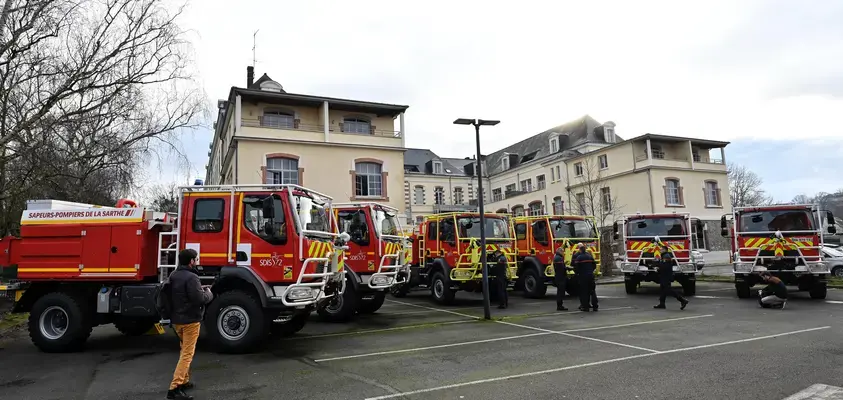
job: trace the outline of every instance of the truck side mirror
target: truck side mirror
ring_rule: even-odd
[[[831,211],[827,211],[827,217],[828,227],[827,229],[829,234],[837,234],[835,219],[832,212]]]
[[[615,240],[619,239],[619,229],[618,224],[619,223],[615,222],[613,224],[613,237]]]
[[[262,214],[263,218],[268,219],[275,219],[274,210],[274,201],[273,196],[270,195],[262,200]]]
[[[721,236],[723,237],[727,237],[729,233],[728,232],[728,226],[725,214],[724,216],[721,217],[721,222],[720,226],[721,230]]]

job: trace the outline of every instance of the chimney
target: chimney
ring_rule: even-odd
[[[254,81],[254,67],[252,66],[247,66],[247,84],[246,88],[248,89],[249,88],[253,85]]]

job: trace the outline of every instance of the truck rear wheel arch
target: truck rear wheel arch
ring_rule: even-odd
[[[219,280],[213,286],[213,291],[215,296],[227,291],[238,289],[251,293],[259,299],[263,307],[267,307],[269,294],[266,292],[272,290],[268,285],[259,279],[251,269],[240,267],[223,267],[220,271]]]

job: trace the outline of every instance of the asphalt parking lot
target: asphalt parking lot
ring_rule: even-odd
[[[835,389],[820,385],[843,386],[843,329],[838,321],[843,313],[843,291],[830,289],[827,301],[812,300],[804,293],[795,293],[784,310],[760,309],[756,300],[738,300],[730,284],[699,283],[697,295],[683,312],[675,301],[668,302],[668,310],[655,310],[657,287],[651,286],[636,295],[626,295],[622,285],[599,285],[600,312],[556,312],[552,287],[546,299],[528,299],[511,294],[509,310],[491,309],[495,321],[483,321],[481,296],[460,294],[458,305],[443,308],[433,303],[426,292],[415,292],[403,299],[389,298],[381,311],[350,324],[323,323],[315,316],[299,335],[271,342],[259,353],[244,355],[221,355],[199,350],[192,367],[196,399],[524,399],[675,399],[783,399],[807,389],[820,394],[808,398],[828,398]],[[177,359],[178,341],[172,334],[126,338],[110,327],[96,328],[85,353],[40,354],[25,337],[5,343],[0,353],[0,399],[162,399]],[[570,297],[565,304],[574,311],[577,301]]]

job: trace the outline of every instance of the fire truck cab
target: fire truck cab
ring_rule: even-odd
[[[836,233],[834,217],[830,211],[823,212],[813,205],[801,204],[734,208],[729,221],[725,214],[721,219],[721,235],[731,239],[731,258],[738,298],[749,298],[752,286],[761,282],[759,272],[766,271],[779,278],[787,285],[797,286],[799,290],[808,290],[812,299],[826,299],[827,279],[830,274],[830,269],[823,259],[822,247],[824,243],[823,220],[827,222],[827,233],[832,234]]]
[[[588,252],[592,254],[598,266],[600,265],[600,240],[592,216],[544,215],[542,216],[526,216],[513,218],[517,256],[519,266],[517,288],[523,288],[526,298],[540,298],[546,294],[547,285],[555,285],[555,270],[553,264],[553,259],[558,248],[564,248],[566,266],[571,266],[571,259],[580,244],[584,244]],[[578,283],[574,271],[566,271],[569,279],[566,291],[573,296],[578,293]],[[595,272],[596,277],[600,275],[599,266]]]
[[[674,213],[660,214],[644,214],[624,215],[620,221],[613,224],[614,238],[622,239],[624,251],[620,269],[624,273],[626,293],[635,294],[641,282],[650,282],[659,283],[659,276],[654,264],[661,256],[660,246],[665,245],[672,251],[674,258],[674,279],[682,286],[684,295],[691,296],[695,294],[697,268],[691,258],[692,246],[690,213]],[[702,223],[697,219],[697,229],[702,231]]]
[[[334,221],[338,232],[348,234],[349,238],[343,269],[345,274],[346,284],[343,295],[334,297],[317,311],[322,317],[332,321],[346,321],[352,318],[356,313],[369,314],[376,312],[383,304],[386,294],[393,286],[405,283],[409,276],[410,252],[409,239],[402,232],[397,209],[386,205],[372,202],[333,204]]]
[[[484,213],[485,227],[481,227],[479,213],[463,212],[435,214],[426,217],[420,226],[418,235],[414,239],[414,247],[410,281],[396,287],[392,293],[399,297],[404,295],[414,286],[429,288],[434,299],[441,304],[452,304],[457,290],[482,292],[481,245],[481,229],[485,229],[487,257],[491,257],[493,251],[501,249],[507,260],[510,283],[517,279],[517,266],[513,234],[507,215]]]
[[[177,267],[176,256],[181,249],[190,248],[198,252],[197,269],[203,283],[211,286],[215,298],[206,307],[204,322],[207,337],[218,351],[236,353],[250,351],[271,334],[281,335],[292,334],[303,327],[311,311],[343,290],[341,262],[345,239],[331,230],[330,197],[293,185],[241,185],[237,186],[191,186],[179,188],[178,212],[175,219],[130,203],[121,208],[79,204],[73,207],[41,201],[30,202],[22,217],[20,238],[6,237],[0,243],[4,251],[0,266],[17,266],[16,302],[12,312],[29,312],[29,330],[33,343],[44,352],[61,352],[81,349],[95,326],[112,323],[122,332],[129,335],[143,334],[161,321],[155,305],[155,297],[161,285]]]

